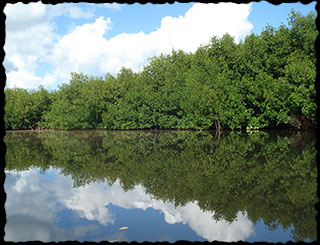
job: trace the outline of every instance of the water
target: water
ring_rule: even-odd
[[[259,132],[253,133],[225,132],[219,137],[213,132],[177,131],[72,131],[13,132],[8,131],[4,139],[7,147],[6,158],[6,178],[4,187],[7,194],[5,206],[7,220],[4,240],[9,241],[26,241],[39,240],[44,242],[73,240],[80,241],[139,241],[165,241],[174,242],[179,240],[198,241],[242,241],[255,242],[259,241],[274,242],[301,241],[310,242],[316,240],[317,233],[316,229],[317,177],[315,137],[313,132]]]

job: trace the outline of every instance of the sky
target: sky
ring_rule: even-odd
[[[212,36],[222,37],[226,33],[230,34],[237,43],[251,33],[259,35],[267,23],[276,28],[283,24],[287,24],[287,19],[292,9],[300,12],[304,15],[315,9],[316,1],[306,5],[299,3],[283,3],[277,6],[263,1],[246,4],[222,3],[212,3],[208,4],[198,3],[152,4],[133,4],[103,3],[99,4],[85,3],[64,3],[53,5],[39,2],[25,4],[21,3],[11,4],[6,4],[4,11],[6,18],[6,35],[4,48],[5,54],[4,65],[7,78],[6,88],[14,88],[37,89],[40,85],[49,90],[58,89],[59,85],[70,82],[71,72],[81,73],[91,76],[105,76],[108,72],[115,77],[122,67],[130,68],[135,72],[140,72],[152,56],[170,53],[173,49],[188,52],[194,52],[201,45],[208,44]]]

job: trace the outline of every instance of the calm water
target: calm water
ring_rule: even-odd
[[[315,138],[313,133],[277,132],[239,133],[224,132],[218,139],[213,132],[175,131],[132,131],[128,132],[106,131],[53,131],[49,132],[6,132],[5,141],[7,146],[5,190],[7,194],[5,207],[7,218],[4,240],[9,241],[26,241],[39,240],[44,242],[73,240],[82,241],[165,241],[174,242],[178,240],[199,241],[246,241],[251,242],[262,241],[271,242],[304,241],[308,242],[316,240],[317,233],[316,228],[317,178]]]

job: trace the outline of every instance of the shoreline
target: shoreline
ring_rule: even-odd
[[[198,132],[202,131],[204,132],[209,131],[220,132],[222,133],[223,131],[230,132],[258,132],[279,131],[293,131],[297,132],[310,131],[316,131],[318,127],[311,127],[307,128],[299,129],[292,127],[280,127],[278,128],[273,128],[251,129],[223,129],[219,130],[215,129],[38,129],[34,130],[30,129],[6,129],[3,131],[8,132],[36,132],[34,133],[43,132],[59,132],[59,131],[63,132],[82,131],[82,132],[89,131],[97,131],[118,132],[136,132],[140,131],[142,132],[146,131],[153,132],[176,131],[198,131]]]

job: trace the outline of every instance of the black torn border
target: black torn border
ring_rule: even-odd
[[[4,91],[6,80],[5,69],[3,65],[5,54],[4,50],[6,30],[5,29],[5,23],[6,17],[3,11],[7,3],[12,4],[20,2],[24,3],[39,2],[39,1],[20,1],[0,0],[0,44],[1,48],[0,50],[1,56],[0,75],[1,79],[0,88],[0,148],[1,152],[0,157],[1,166],[0,175],[1,182],[0,195],[1,202],[0,206],[1,210],[0,212],[1,216],[0,240],[0,244],[17,244],[13,242],[4,242],[6,218],[5,206],[6,198],[6,194],[4,190],[5,176],[5,160],[6,146],[4,142],[5,133],[4,114],[5,96]],[[89,3],[111,3],[132,4],[137,3],[144,4],[148,3],[157,4],[163,4],[167,3],[172,4],[176,2],[183,3],[189,3],[193,1],[140,1],[87,1],[67,1],[45,0],[40,1],[45,4],[74,3],[84,2]],[[320,50],[320,38],[318,34],[315,44],[317,58],[316,69],[316,80],[315,82],[317,110],[316,115],[318,126],[319,124],[320,109],[319,102],[319,95],[320,81],[319,68],[320,64],[319,60]],[[279,5],[283,3],[297,3],[308,4],[312,2],[316,2],[315,10],[317,11],[316,26],[319,33],[320,33],[319,13],[320,5],[318,0],[314,1],[308,0],[294,1],[286,0],[282,1],[270,0],[266,2],[276,5]],[[223,1],[212,0],[208,1],[196,1],[194,2],[209,3],[229,2],[238,3],[260,2],[259,0],[253,1],[245,0],[235,1],[237,0]],[[200,242],[178,241],[173,244],[181,245],[184,244],[200,244]],[[317,141],[315,146],[317,150],[320,149],[319,138],[319,127],[316,130],[316,137]],[[320,229],[319,222],[319,201],[315,206],[318,213],[316,217],[318,231]],[[319,186],[319,180],[320,172],[318,166],[317,171],[318,169],[317,185],[318,183],[317,194],[318,198],[320,197]],[[201,242],[201,244],[230,244],[225,242]],[[79,241],[67,241],[65,242],[58,242],[60,243],[81,244]],[[317,244],[320,240],[319,232],[317,235],[317,241],[310,243],[313,244]],[[36,244],[45,244],[42,242],[37,241],[29,243]],[[167,242],[154,242],[157,244],[170,244]],[[98,244],[109,244],[109,242],[105,241],[103,242],[99,242]],[[83,242],[83,244],[97,244],[92,242]],[[130,242],[130,244],[135,245],[140,244],[137,242]],[[316,158],[318,164],[319,162],[319,151]],[[154,244],[151,242],[143,242],[142,244]],[[128,242],[122,242],[116,244],[128,244]],[[239,244],[246,244],[246,242],[241,242],[240,240]],[[55,244],[53,241],[46,244]],[[289,242],[286,244],[293,244],[293,242]],[[25,244],[25,242],[18,242],[20,243]]]

